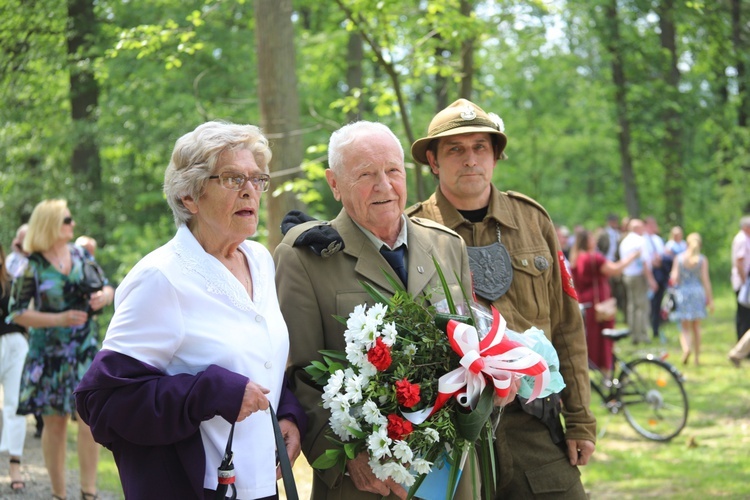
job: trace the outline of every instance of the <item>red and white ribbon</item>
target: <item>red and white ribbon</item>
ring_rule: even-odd
[[[473,326],[453,320],[448,321],[447,332],[452,348],[461,357],[460,367],[440,377],[438,384],[439,394],[433,407],[403,415],[414,423],[422,423],[441,408],[452,396],[463,406],[474,410],[482,392],[490,381],[494,386],[496,394],[501,397],[508,396],[513,379],[526,375],[534,377],[534,387],[529,401],[534,400],[543,392],[550,380],[548,365],[541,355],[520,343],[510,340],[505,334],[506,322],[493,306],[492,310],[493,318],[491,329],[480,342],[478,331]]]

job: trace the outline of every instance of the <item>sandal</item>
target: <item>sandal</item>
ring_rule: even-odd
[[[61,497],[57,495],[53,494],[52,495],[52,499],[55,500],[66,500],[66,498],[65,497]]]
[[[88,493],[81,490],[81,500],[98,500],[98,498],[99,498],[97,493]]]
[[[10,488],[13,493],[22,493],[25,488],[25,482],[22,480],[13,480],[11,476]],[[21,461],[20,459],[10,458],[9,463],[19,465],[20,468]]]

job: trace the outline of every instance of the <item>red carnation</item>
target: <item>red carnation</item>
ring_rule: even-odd
[[[378,371],[385,371],[391,364],[392,360],[389,347],[382,342],[381,338],[377,338],[375,346],[370,349],[367,354],[368,361],[374,365]]]
[[[396,382],[396,394],[398,403],[407,408],[411,408],[420,402],[420,389],[419,385],[410,383],[407,379],[404,379]]]
[[[388,424],[387,429],[389,438],[393,440],[402,440],[414,430],[411,422],[391,413],[388,417]]]

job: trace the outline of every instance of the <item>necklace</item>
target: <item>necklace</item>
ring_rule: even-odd
[[[49,249],[48,251],[43,253],[43,254],[48,261],[61,271],[64,269],[65,260],[64,256],[60,257],[57,253],[53,255]]]

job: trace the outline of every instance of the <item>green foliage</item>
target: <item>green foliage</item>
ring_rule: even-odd
[[[298,173],[266,196],[292,191],[314,217],[331,218],[340,210],[324,179],[325,148],[330,132],[348,121],[347,112],[388,124],[403,140],[410,176],[409,203],[416,202],[415,177],[402,117],[408,112],[413,135],[422,136],[435,110],[438,92],[445,92],[447,103],[458,97],[463,70],[461,55],[465,42],[474,41],[474,101],[505,119],[509,160],[499,163],[494,176],[497,186],[522,192],[542,201],[556,222],[591,227],[601,224],[608,212],[626,215],[607,36],[603,36],[605,2],[566,1],[565,6],[536,1],[471,2],[471,15],[461,15],[459,1],[401,2],[346,0],[325,3],[304,0],[294,3],[302,136],[307,153]],[[43,198],[67,197],[76,216],[76,232],[90,234],[99,240],[107,271],[119,279],[140,256],[164,242],[175,231],[160,189],[174,140],[206,119],[223,119],[254,124],[260,121],[252,2],[222,2],[218,0],[95,2],[99,25],[95,49],[83,65],[94,70],[100,93],[95,134],[102,161],[102,189],[94,193],[71,174],[70,162],[75,129],[70,118],[69,90],[71,66],[66,51],[67,12],[63,3],[41,0],[32,5],[18,0],[0,0],[0,94],[5,105],[0,109],[0,240],[7,246],[17,226],[27,220],[35,204]],[[700,231],[716,276],[728,273],[727,247],[740,216],[750,210],[746,188],[750,162],[750,133],[736,123],[748,86],[735,72],[747,51],[732,44],[730,13],[724,3],[689,2],[675,5],[680,75],[679,93],[664,86],[665,61],[659,40],[659,3],[629,0],[620,4],[618,23],[622,39],[633,162],[643,215],[654,214],[666,230],[674,222],[681,222],[686,232]],[[665,167],[663,110],[680,112],[682,214],[667,204],[664,193]],[[347,62],[347,45],[356,27],[363,30],[363,58]],[[349,88],[345,73],[355,61],[362,68],[362,84]],[[400,109],[389,70],[396,74],[407,108]],[[262,227],[260,241],[277,228]]]

